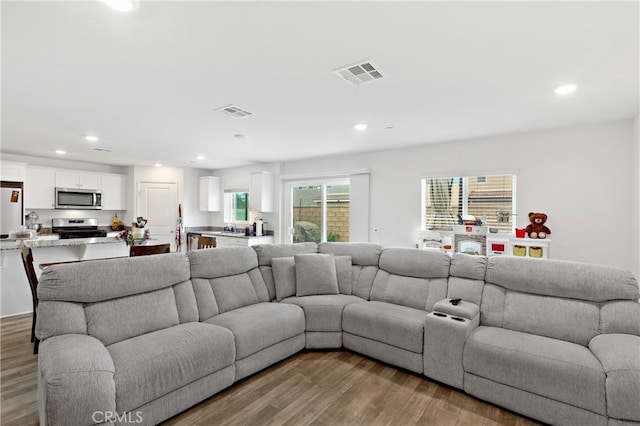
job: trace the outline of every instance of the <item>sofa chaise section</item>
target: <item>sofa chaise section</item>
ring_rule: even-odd
[[[199,320],[205,323],[220,326],[230,330],[234,337],[236,362],[235,381],[239,380],[267,367],[298,352],[304,348],[305,340],[304,332],[305,322],[303,310],[295,305],[271,303],[269,292],[258,266],[258,259],[255,251],[250,247],[233,247],[222,249],[209,249],[193,251],[188,253],[191,275],[199,312]]]
[[[233,383],[235,350],[232,333],[221,327],[199,323],[194,293],[191,285],[188,260],[181,254],[87,262],[48,267],[40,278],[37,334],[41,341],[38,364],[40,424],[89,424],[98,423],[115,414],[136,419],[140,424],[156,424],[203,400]]]
[[[391,364],[419,373],[423,373],[424,324],[427,315],[436,303],[447,296],[447,278],[449,273],[450,259],[445,253],[437,251],[396,248],[389,248],[382,251],[379,262],[379,270],[375,276],[368,303],[346,305],[343,314],[343,343],[345,347]]]
[[[481,305],[481,325],[471,333],[464,347],[464,390],[470,394],[543,421],[554,424],[607,424],[608,419],[615,416],[624,421],[632,420],[638,414],[632,410],[614,408],[627,407],[608,388],[626,388],[616,395],[624,399],[633,398],[633,388],[637,386],[637,378],[626,381],[615,378],[613,373],[620,365],[615,362],[617,347],[603,344],[608,342],[631,346],[638,336],[619,339],[609,334],[602,334],[601,306],[621,303],[619,312],[624,312],[628,300],[638,300],[638,286],[631,275],[615,268],[571,262],[505,257],[491,257],[488,261],[485,285]],[[637,368],[637,363],[625,367]],[[618,318],[620,322],[632,321]]]

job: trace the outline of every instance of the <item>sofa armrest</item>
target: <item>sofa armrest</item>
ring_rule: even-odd
[[[114,377],[115,370],[113,360],[104,345],[94,337],[76,334],[68,334],[49,338],[40,343],[38,358],[38,404],[41,425],[54,424],[94,424],[104,422],[105,412],[116,413],[116,393]]]
[[[638,395],[640,395],[640,336],[625,334],[600,334],[592,339],[589,344],[589,348],[602,365],[606,376],[607,414],[612,418],[633,422],[640,422],[640,405],[638,405]]]
[[[438,312],[447,314],[453,316],[464,318],[470,320],[474,319],[479,313],[479,308],[476,304],[462,300],[456,305],[451,304],[451,298],[447,298],[436,302],[433,308],[433,312]]]

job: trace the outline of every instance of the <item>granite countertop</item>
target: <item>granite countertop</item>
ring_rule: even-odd
[[[44,239],[40,238],[21,240],[4,240],[0,241],[0,250],[11,250],[20,249],[24,244],[32,248],[60,247],[80,245],[99,244],[123,243],[123,241],[114,237],[94,237],[90,238],[57,239]]]
[[[243,233],[238,233],[219,231],[202,231],[197,233],[204,235],[218,236],[236,238],[248,239],[251,238],[259,238],[270,237],[273,235],[252,236],[254,235],[248,236]]]

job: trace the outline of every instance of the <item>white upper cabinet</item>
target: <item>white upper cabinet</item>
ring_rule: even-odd
[[[84,172],[69,170],[55,170],[55,186],[63,188],[93,189],[97,190],[101,190],[101,175],[96,173]]]
[[[274,185],[274,177],[272,173],[263,171],[263,172],[252,173],[250,179],[250,192],[249,197],[250,211],[255,212],[264,212],[268,213],[273,211]]]
[[[102,174],[101,178],[102,198],[102,204],[103,210],[126,210],[125,194],[126,176],[117,174]]]
[[[0,163],[1,171],[1,180],[7,181],[24,182],[25,178],[25,163],[20,163],[8,161],[3,161]]]
[[[24,197],[26,209],[51,209],[55,208],[55,191],[54,189],[55,169],[44,167],[27,166],[26,169],[24,185]]]
[[[208,211],[217,212],[222,210],[222,197],[221,180],[219,177],[211,176],[200,176],[199,197],[199,201],[200,211]]]

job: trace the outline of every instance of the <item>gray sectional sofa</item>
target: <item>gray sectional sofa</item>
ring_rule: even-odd
[[[154,425],[188,408],[260,370],[303,350],[345,348],[439,381],[477,397],[550,424],[640,425],[640,310],[638,284],[630,273],[609,267],[560,261],[505,257],[449,256],[439,251],[383,247],[370,243],[306,243],[208,249],[194,252],[108,260],[54,266],[45,270],[40,279],[37,336],[41,339],[38,369],[38,398],[41,424],[137,423]]]

